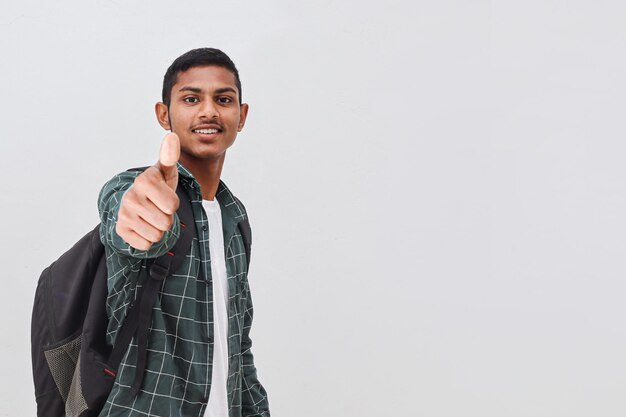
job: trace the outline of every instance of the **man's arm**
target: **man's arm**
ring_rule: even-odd
[[[253,306],[250,292],[248,287],[248,294],[246,308],[244,315],[244,326],[242,334],[242,345],[241,349],[242,355],[243,372],[242,385],[242,417],[270,417],[268,397],[264,388],[261,384],[258,378],[253,356],[251,349],[252,342],[249,336],[253,317]]]

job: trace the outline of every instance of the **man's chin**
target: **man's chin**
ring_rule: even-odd
[[[218,162],[224,159],[227,150],[203,150],[185,151],[181,149],[181,163],[186,160],[195,163],[202,161],[205,162],[211,162],[213,161]]]

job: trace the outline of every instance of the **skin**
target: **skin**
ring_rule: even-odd
[[[121,201],[116,231],[129,245],[140,250],[148,250],[154,242],[158,242],[173,223],[173,215],[179,206],[179,199],[175,192],[178,180],[176,162],[180,161],[194,176],[200,185],[203,199],[214,200],[227,150],[234,142],[238,133],[243,129],[249,108],[248,104],[240,104],[234,74],[227,69],[216,66],[200,66],[178,73],[177,80],[172,88],[169,108],[162,102],[155,104],[155,112],[159,123],[164,129],[172,131],[163,139],[158,162],[138,176]],[[218,133],[208,134],[193,131],[197,129],[218,128]]]

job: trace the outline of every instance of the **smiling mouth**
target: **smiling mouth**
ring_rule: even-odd
[[[218,129],[194,129],[192,130],[194,133],[203,134],[215,134],[220,132],[220,130]]]

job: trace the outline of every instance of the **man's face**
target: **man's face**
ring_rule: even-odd
[[[169,109],[162,103],[157,103],[156,108],[157,117],[161,126],[179,135],[181,146],[181,162],[196,163],[211,160],[223,160],[226,151],[234,142],[239,131],[243,128],[247,114],[248,104],[239,105],[239,95],[235,82],[235,75],[226,68],[211,65],[205,66],[193,67],[183,72],[178,72],[177,80],[172,89]]]

